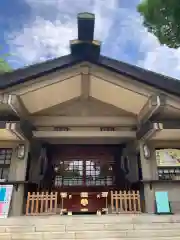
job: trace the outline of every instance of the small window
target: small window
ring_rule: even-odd
[[[54,131],[69,131],[69,128],[67,127],[54,127]]]
[[[8,180],[9,171],[11,162],[12,154],[12,149],[8,149],[10,148],[6,149],[0,149],[0,179],[6,179]]]
[[[115,131],[115,128],[113,127],[102,127],[101,126],[100,131]]]
[[[61,160],[61,161],[59,165],[59,170],[56,174],[54,183],[55,187],[68,186],[109,186],[113,185],[113,168],[114,162],[110,161],[105,161],[104,163],[104,159],[95,158],[91,159],[87,158],[89,159],[73,159]]]
[[[11,161],[12,153],[12,149],[0,149],[0,165],[10,165]]]

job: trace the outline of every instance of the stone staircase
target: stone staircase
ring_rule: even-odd
[[[94,216],[90,215],[76,216],[64,216],[24,217],[20,217],[4,219],[0,219],[0,240],[53,240],[77,239],[116,240],[116,239],[127,240],[180,240],[180,215],[159,216],[142,214],[143,215],[133,215],[130,214],[126,215],[116,215]]]

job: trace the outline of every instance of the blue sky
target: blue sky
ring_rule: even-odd
[[[25,66],[51,58],[58,57],[69,53],[69,41],[77,37],[77,26],[76,17],[79,12],[87,11],[95,13],[96,17],[95,38],[102,41],[101,53],[107,56],[163,74],[180,79],[180,49],[170,49],[165,46],[161,46],[155,36],[147,32],[142,23],[142,18],[135,9],[140,0],[0,0],[0,39],[1,53],[6,52],[13,54],[9,61],[13,68],[17,68]]]

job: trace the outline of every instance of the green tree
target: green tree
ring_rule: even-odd
[[[4,72],[6,72],[11,71],[11,67],[9,65],[5,60],[6,59],[0,58],[0,74]]]
[[[138,10],[141,15],[143,16],[144,20],[144,26],[148,28],[148,31],[154,34],[159,40],[161,44],[164,44],[172,48],[176,48],[180,47],[180,0],[143,0],[138,6]]]
[[[12,55],[8,54],[0,54],[0,74],[6,72],[13,70],[12,69],[8,63],[6,59],[10,56]]]

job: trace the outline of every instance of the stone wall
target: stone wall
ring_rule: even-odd
[[[160,182],[144,183],[144,187],[145,205],[146,212],[150,213],[154,213],[155,211],[155,192],[158,191],[166,191],[168,192],[169,200],[171,204],[172,208],[172,210],[175,214],[180,212],[180,182],[176,181],[178,182],[158,181]],[[140,151],[142,168],[143,178],[145,180],[158,180],[158,175],[156,159],[155,152],[155,148],[157,148],[161,146],[163,148],[177,148],[177,141],[176,143],[175,141],[173,146],[173,141],[169,142],[165,142],[163,146],[163,142],[157,143],[152,143],[147,145],[149,146],[151,153],[151,155],[149,159],[145,159],[143,151],[143,143],[140,143]]]
[[[21,159],[21,160],[17,158],[17,147],[21,142],[8,142],[0,141],[0,148],[12,148],[13,151],[12,154],[10,169],[8,179],[10,181],[25,181],[26,173],[27,161],[29,149],[29,143],[27,142],[23,142],[24,145],[25,143],[26,153],[24,159]],[[12,198],[10,208],[10,215],[13,216],[21,215],[23,207],[24,195],[24,185],[23,184],[19,185],[17,191],[14,186],[13,191]]]

